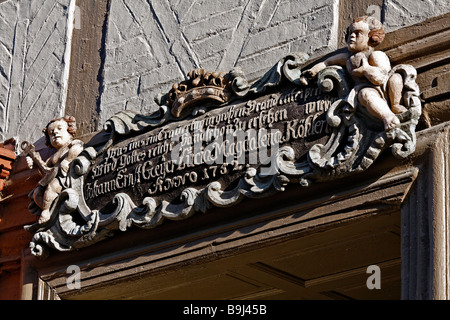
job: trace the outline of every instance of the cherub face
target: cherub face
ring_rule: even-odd
[[[68,125],[66,121],[62,120],[57,120],[49,125],[47,129],[48,134],[50,138],[50,142],[53,147],[57,149],[59,149],[69,144],[72,140],[72,136],[68,131]]]
[[[349,28],[349,35],[347,40],[349,52],[350,51],[354,53],[358,52],[365,51],[369,48],[369,34],[370,30],[368,25],[365,21],[360,21],[352,24]]]

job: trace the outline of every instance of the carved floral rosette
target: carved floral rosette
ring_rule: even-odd
[[[188,187],[183,189],[177,201],[160,200],[148,195],[137,204],[125,191],[116,193],[108,208],[91,209],[85,199],[85,184],[86,176],[94,162],[120,139],[156,128],[171,122],[178,121],[177,117],[189,111],[194,117],[235,99],[244,99],[250,96],[255,97],[287,83],[300,86],[299,79],[301,68],[309,58],[305,53],[295,53],[283,58],[259,80],[249,84],[240,70],[234,69],[227,74],[196,71],[191,73],[191,78],[181,86],[175,86],[168,95],[159,98],[160,110],[152,115],[142,115],[129,111],[122,111],[107,121],[102,132],[85,145],[84,151],[71,163],[69,187],[61,192],[51,207],[51,218],[46,222],[25,227],[34,234],[30,245],[33,255],[44,259],[51,248],[61,251],[69,251],[89,246],[113,235],[117,230],[125,231],[132,226],[148,229],[157,227],[166,220],[183,220],[198,212],[205,212],[213,207],[229,207],[237,204],[245,198],[265,197],[284,190],[289,183],[299,183],[305,187],[315,182],[335,179],[365,170],[374,162],[383,150],[390,148],[395,157],[404,158],[414,152],[416,143],[415,129],[421,113],[421,107],[415,69],[408,65],[397,66],[391,71],[400,73],[404,80],[404,90],[403,101],[408,111],[398,115],[401,123],[400,127],[385,132],[382,123],[371,116],[361,106],[348,104],[348,97],[353,90],[351,81],[345,70],[339,67],[328,67],[318,75],[317,85],[324,92],[334,92],[338,97],[326,113],[326,121],[332,130],[325,144],[315,144],[309,150],[306,156],[300,159],[292,147],[284,145],[272,156],[271,163],[275,165],[276,171],[261,171],[262,167],[245,169],[232,189],[218,181],[212,181],[202,188]],[[201,102],[211,102],[204,108]]]

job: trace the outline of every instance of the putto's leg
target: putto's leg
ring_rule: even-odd
[[[383,121],[385,130],[387,131],[397,127],[400,125],[400,121],[391,110],[385,99],[382,98],[377,90],[373,88],[364,88],[359,92],[358,97],[360,104],[366,108],[370,114],[379,119]]]
[[[403,81],[402,77],[399,73],[395,73],[389,78],[388,83],[388,89],[389,97],[391,104],[391,110],[396,114],[402,113],[408,110],[402,105],[401,105],[403,85]]]
[[[50,212],[49,210],[53,202],[57,197],[61,191],[62,188],[57,179],[54,179],[48,184],[44,194],[43,201],[43,211],[42,211],[39,219],[39,223],[43,223],[47,222],[50,218]]]

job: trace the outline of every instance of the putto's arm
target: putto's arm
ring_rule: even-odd
[[[357,76],[363,76],[367,78],[372,84],[377,85],[383,85],[387,80],[389,72],[391,68],[389,59],[386,54],[380,51],[377,51],[372,53],[368,60],[363,58],[362,66],[354,70],[353,74]]]
[[[302,72],[302,74],[300,78],[300,82],[304,85],[308,85],[308,80],[313,78],[322,70],[329,66],[334,65],[345,66],[346,62],[348,58],[349,54],[347,52],[345,53],[340,53],[332,56],[323,61],[316,64],[312,67]]]
[[[36,152],[33,144],[32,144],[27,141],[23,141],[21,145],[22,150],[24,155],[28,157],[26,159],[28,167],[31,169],[33,168],[33,163],[35,163],[40,172],[43,174],[51,173],[53,169],[49,167],[45,161],[43,161],[39,153]]]

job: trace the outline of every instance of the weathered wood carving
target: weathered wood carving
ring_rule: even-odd
[[[39,182],[38,186],[31,192],[30,196],[32,199],[29,208],[32,213],[40,216],[39,221],[40,224],[47,222],[50,217],[50,208],[53,202],[61,191],[69,186],[67,183],[69,166],[70,162],[78,156],[83,149],[83,143],[79,140],[74,139],[76,132],[76,120],[72,117],[65,117],[51,120],[43,131],[46,138],[46,145],[51,148],[57,150],[51,157],[44,162],[35,150],[33,145],[25,141],[21,144],[27,159],[27,163],[30,169],[36,164],[43,177]]]
[[[416,70],[407,64],[385,69],[385,82],[370,85],[370,68],[377,68],[377,62],[369,45],[370,53],[356,57],[362,50],[352,50],[355,27],[361,28],[359,19],[349,30],[349,51],[342,61],[350,61],[351,65],[346,68],[329,62],[301,72],[309,56],[303,53],[293,53],[283,58],[259,80],[249,84],[239,68],[226,73],[206,72],[200,69],[193,70],[186,81],[174,86],[169,93],[158,98],[160,110],[152,115],[143,115],[128,111],[119,112],[105,123],[104,130],[84,146],[84,150],[71,163],[66,187],[62,188],[49,210],[49,218],[26,228],[35,234],[30,245],[34,255],[45,258],[49,247],[63,252],[88,246],[109,237],[118,230],[125,231],[131,226],[154,228],[167,220],[181,220],[214,207],[236,206],[245,197],[252,198],[265,197],[285,189],[289,183],[299,183],[305,187],[314,182],[334,179],[366,170],[383,150],[390,149],[396,157],[405,158],[415,150],[415,129],[421,110],[418,88],[415,82]],[[386,104],[396,119],[386,119],[371,111],[367,98],[374,95],[362,94],[365,88],[376,90],[378,106]],[[398,80],[400,91],[389,97],[397,99],[394,107],[384,93],[391,78]],[[370,33],[369,24],[363,26],[357,33]],[[367,81],[360,85],[363,75]]]

